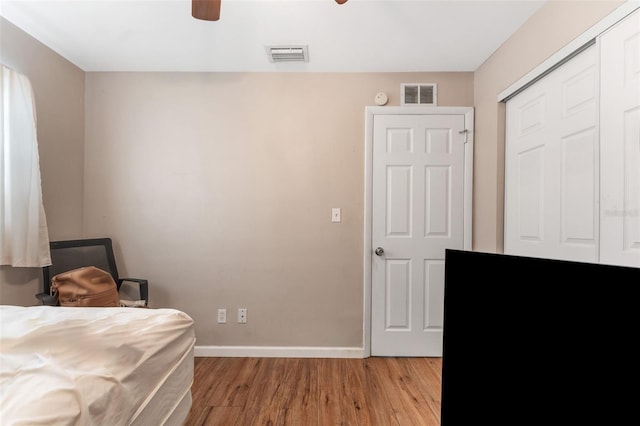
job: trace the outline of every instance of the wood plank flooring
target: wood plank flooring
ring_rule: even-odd
[[[184,426],[224,425],[229,426],[291,425],[300,426],[348,425],[377,426],[406,425],[437,426],[440,420],[441,358],[385,358],[372,357],[363,359],[259,358],[195,358],[194,383],[192,387],[192,407]]]

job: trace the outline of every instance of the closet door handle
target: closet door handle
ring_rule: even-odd
[[[377,247],[374,252],[378,256],[383,256],[384,254],[384,249],[381,247]]]

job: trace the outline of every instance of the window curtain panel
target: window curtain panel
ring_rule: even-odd
[[[42,198],[36,124],[36,115],[32,87],[27,77],[3,65],[1,72],[0,136],[0,264],[17,267],[40,267],[50,265],[49,236]]]

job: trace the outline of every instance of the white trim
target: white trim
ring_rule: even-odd
[[[592,42],[595,38],[615,24],[640,7],[640,0],[627,0],[599,22],[595,24],[533,69],[498,95],[498,102],[503,102],[529,84],[545,74],[586,45]]]
[[[365,358],[364,349],[356,347],[284,347],[262,346],[195,346],[194,351],[194,357],[255,357],[278,358]]]
[[[371,288],[372,284],[371,269],[371,260],[372,246],[371,242],[372,224],[373,134],[374,116],[379,115],[422,115],[426,114],[449,115],[465,115],[465,127],[468,131],[465,146],[464,195],[464,250],[471,250],[472,244],[472,211],[473,177],[474,116],[474,107],[463,107],[411,106],[407,107],[397,106],[379,107],[367,106],[365,110],[365,150],[364,215],[363,281],[364,306],[363,327],[364,357],[371,356]]]
[[[371,331],[371,271],[372,265],[371,258],[372,246],[371,242],[372,236],[372,185],[373,175],[372,171],[373,165],[373,117],[376,111],[382,108],[391,108],[395,109],[398,107],[365,107],[365,149],[364,170],[365,174],[364,185],[364,228],[363,233],[364,239],[363,260],[363,343],[365,356],[371,356],[371,345],[370,341]]]
[[[467,135],[467,141],[465,144],[464,187],[464,231],[463,235],[464,245],[464,250],[472,250],[473,196],[473,173],[474,151],[474,136],[475,132],[474,121],[474,108],[466,108],[465,117],[465,128],[468,130]]]

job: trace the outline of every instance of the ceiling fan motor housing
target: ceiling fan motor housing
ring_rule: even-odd
[[[220,16],[221,0],[192,0],[192,16],[197,19],[212,21],[216,21],[219,20]]]

